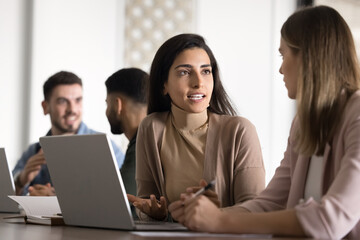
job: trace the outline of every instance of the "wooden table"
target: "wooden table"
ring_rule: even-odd
[[[118,239],[125,240],[137,240],[141,239],[152,240],[159,239],[159,237],[143,237],[135,235],[130,231],[113,230],[66,226],[50,226],[29,224],[25,224],[22,219],[5,219],[3,218],[12,214],[8,214],[0,213],[0,239],[7,240],[73,240],[77,239],[96,240]],[[240,235],[238,237],[233,235],[232,237],[226,236],[220,236],[216,235],[216,237],[175,237],[162,237],[161,240],[178,239],[203,239],[201,240],[214,239],[263,239],[265,238],[245,238]],[[289,240],[293,239],[302,240],[301,238],[271,238],[275,240]]]

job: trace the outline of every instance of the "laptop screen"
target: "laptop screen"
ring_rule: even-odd
[[[19,212],[19,209],[17,204],[12,200],[7,196],[9,195],[15,195],[15,189],[14,184],[13,177],[8,164],[6,156],[5,149],[4,148],[0,148],[0,212],[7,212],[12,213]]]
[[[106,134],[92,134],[90,135],[69,135],[40,137],[40,143],[43,149],[46,161],[64,219],[65,223],[71,225],[108,228],[127,229],[135,228],[129,204],[116,159],[112,148],[112,144]]]

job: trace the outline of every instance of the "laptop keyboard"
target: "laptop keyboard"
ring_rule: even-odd
[[[138,220],[134,220],[134,223],[138,225],[138,224],[143,225],[157,225],[162,224],[166,224],[169,222],[157,221],[150,221]]]

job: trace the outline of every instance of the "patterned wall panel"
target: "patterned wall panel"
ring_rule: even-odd
[[[195,4],[194,0],[126,0],[125,21],[126,25],[125,30],[125,43],[124,60],[126,67],[138,67],[148,72],[150,69],[151,62],[157,50],[164,41],[173,36],[180,33],[193,32],[195,31],[195,22],[194,20]]]

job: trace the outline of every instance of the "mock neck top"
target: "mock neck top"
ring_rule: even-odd
[[[166,122],[166,126],[164,130],[162,143],[161,147],[160,156],[163,168],[165,180],[165,184],[167,196],[170,202],[178,200],[181,194],[185,191],[187,187],[198,186],[200,180],[203,176],[205,152],[206,140],[208,128],[208,113],[206,109],[202,112],[198,113],[189,113],[172,104],[170,116]]]

